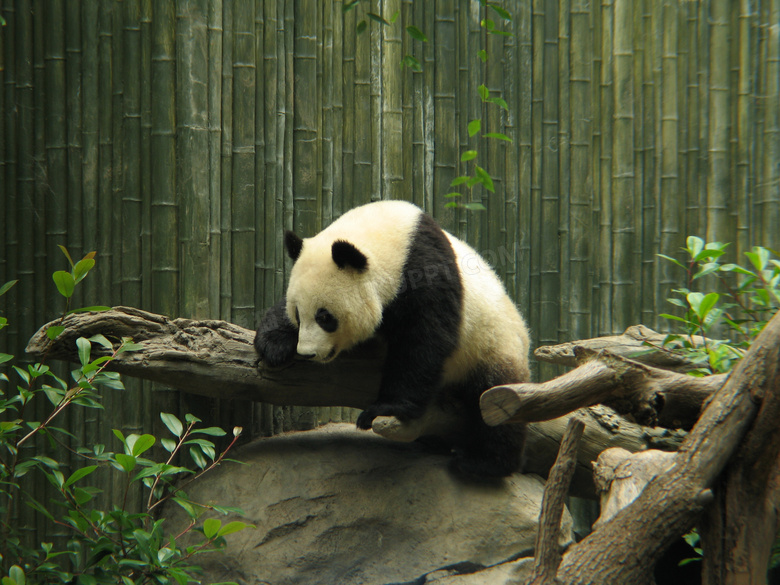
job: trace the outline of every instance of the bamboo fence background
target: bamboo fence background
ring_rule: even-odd
[[[0,283],[17,277],[21,281],[0,303],[11,324],[0,342],[17,355],[36,328],[63,310],[50,273],[68,266],[57,245],[66,245],[74,257],[97,249],[97,265],[73,305],[125,304],[175,316],[224,319],[251,328],[283,291],[287,268],[280,236],[286,227],[310,236],[354,205],[382,198],[408,199],[426,208],[446,227],[475,246],[495,265],[531,326],[536,345],[618,332],[637,322],[656,327],[670,289],[681,284],[681,274],[655,254],[676,254],[688,234],[732,243],[732,261],[755,244],[780,248],[780,0],[527,0],[507,4],[514,21],[496,25],[512,36],[487,35],[479,24],[486,11],[475,1],[366,0],[346,14],[340,0],[101,0],[0,0],[6,26],[0,27],[0,215]],[[128,393],[107,393],[105,412],[72,413],[68,425],[82,430],[85,442],[110,441],[110,428],[161,433],[158,412],[195,413],[210,424],[242,425],[257,436],[353,416],[342,409],[280,408],[198,398],[126,379]],[[459,156],[472,147],[496,182],[494,195],[477,188],[471,196],[488,206],[481,214],[444,208],[452,179],[472,170]],[[467,122],[481,117],[483,130],[508,134],[512,143],[468,137]],[[392,27],[370,21],[362,35],[354,31],[368,11],[399,19]],[[476,88],[481,84],[508,102],[508,111],[482,102]],[[430,40],[421,44],[403,31],[408,24],[418,26]],[[422,72],[398,66],[407,53],[420,60]],[[484,65],[476,56],[481,48],[490,56]]]

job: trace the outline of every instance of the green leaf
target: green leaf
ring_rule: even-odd
[[[87,312],[104,312],[112,309],[111,307],[105,306],[90,306],[88,307],[84,307],[75,309],[68,311],[67,315]]]
[[[132,451],[132,455],[137,456],[141,455],[149,449],[154,445],[156,441],[155,437],[149,434],[143,434],[135,440],[131,447]],[[130,442],[128,439],[128,445]]]
[[[357,34],[361,34],[366,30],[367,26],[367,21],[365,20],[361,20],[356,26],[356,32]]]
[[[109,351],[113,351],[113,345],[103,334],[97,334],[89,338],[89,341],[97,343],[102,346]]]
[[[502,133],[498,133],[490,132],[492,133],[487,133],[482,136],[485,138],[490,138],[497,139],[509,142],[512,142],[512,139],[506,135]]]
[[[71,298],[76,284],[73,276],[70,272],[62,271],[56,271],[53,275],[53,279],[58,290],[61,295],[66,298]]]
[[[484,19],[480,21],[480,26],[486,29],[487,31],[491,31],[495,29],[495,23],[493,20],[489,19]]]
[[[406,55],[401,62],[401,67],[408,67],[414,71],[418,72],[422,71],[422,67],[419,61],[414,57],[410,55]]]
[[[74,267],[72,273],[75,280],[75,283],[79,283],[88,273],[95,265],[95,260],[90,258],[84,258],[77,263]]]
[[[509,111],[508,105],[506,101],[500,97],[489,97],[486,101],[497,105],[507,111]]]
[[[428,39],[424,33],[416,26],[411,25],[406,27],[407,32],[413,38],[419,41],[427,43]]]
[[[5,363],[11,360],[14,356],[9,354],[1,353],[0,354],[0,364]]]
[[[58,246],[61,250],[68,260],[71,267],[72,269],[74,266],[74,262],[67,249],[62,245],[58,245]]]
[[[489,96],[489,91],[487,87],[483,84],[482,84],[478,86],[478,92],[480,96],[483,101],[487,101],[487,100]]]
[[[754,247],[752,252],[746,252],[745,254],[754,266],[759,272],[765,270],[769,260],[769,252],[766,248],[760,247]]]
[[[177,437],[181,437],[183,432],[183,426],[181,422],[177,417],[172,414],[168,413],[160,413],[161,420],[172,433]]]
[[[462,154],[461,158],[461,162],[464,162],[472,160],[476,158],[477,156],[477,151],[475,150],[467,150]]]
[[[398,18],[400,15],[400,11],[397,10],[393,15],[390,20],[391,25],[392,24],[395,23]]]
[[[478,202],[471,202],[463,204],[463,207],[471,211],[483,211],[487,209],[482,203]]]
[[[137,461],[135,457],[121,453],[116,453],[114,456],[116,461],[126,473],[132,472],[136,465]]]
[[[388,22],[378,14],[372,13],[368,12],[370,13],[366,13],[368,17],[369,18],[374,21],[385,26],[389,26],[391,24]]]
[[[193,431],[193,434],[197,433],[204,434],[211,436],[224,436],[228,433],[225,430],[219,427],[208,427],[201,429],[197,429]]]
[[[82,366],[86,366],[89,362],[90,355],[91,351],[91,344],[89,340],[83,337],[79,337],[76,341],[78,352],[79,359]]]
[[[51,340],[55,340],[57,336],[58,336],[65,330],[64,326],[55,325],[49,327],[46,331],[47,337]]]
[[[469,176],[459,176],[451,182],[450,187],[454,187],[462,184],[467,182],[470,178]]]
[[[477,165],[475,165],[475,172],[480,181],[487,190],[491,192],[495,192],[495,190],[492,178],[485,170]]]
[[[352,1],[345,2],[342,6],[342,13],[346,13],[350,11],[356,7],[359,4],[360,0],[350,0]]]
[[[685,269],[685,267],[681,262],[674,258],[663,254],[657,254],[657,256],[669,261],[675,264],[681,268]]]
[[[162,438],[161,441],[162,446],[169,452],[173,452],[175,449],[178,443],[177,442],[167,438]]]
[[[231,521],[225,525],[220,528],[217,534],[218,537],[223,537],[229,534],[235,533],[243,530],[247,528],[255,528],[255,526],[253,525],[238,521]]]
[[[470,137],[472,137],[476,134],[481,130],[481,119],[476,119],[468,122],[468,132]]]
[[[8,576],[13,580],[16,585],[26,585],[26,577],[24,572],[22,568],[17,565],[14,565],[10,567]]]
[[[70,476],[65,482],[64,487],[68,487],[84,477],[85,477],[93,472],[97,469],[97,465],[92,465],[84,467],[73,472]]]
[[[490,8],[496,12],[501,18],[508,21],[512,20],[510,13],[502,7],[494,3],[487,3],[486,6]]]
[[[220,530],[221,526],[221,522],[219,519],[209,518],[204,521],[203,527],[203,531],[206,538],[211,539],[215,538],[218,534]]]
[[[478,59],[479,58],[484,64],[488,59],[488,55],[486,51],[485,50],[481,50],[477,52]]]
[[[0,297],[4,294],[14,286],[18,281],[19,280],[13,280],[7,282],[0,287]]]
[[[704,248],[704,242],[701,238],[694,236],[689,236],[686,241],[686,248],[691,258],[695,258]]]

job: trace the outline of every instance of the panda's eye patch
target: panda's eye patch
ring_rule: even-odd
[[[337,318],[325,308],[319,308],[315,315],[315,321],[323,330],[329,333],[332,333],[336,331],[339,323]]]

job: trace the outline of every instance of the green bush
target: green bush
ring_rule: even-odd
[[[730,371],[737,360],[741,358],[763,328],[780,307],[780,263],[777,252],[758,246],[745,254],[749,262],[745,267],[731,263],[721,264],[721,259],[729,245],[716,242],[706,243],[701,238],[689,236],[684,251],[688,255],[685,263],[664,255],[660,256],[685,270],[686,287],[673,290],[676,296],[667,300],[682,309],[682,315],[664,314],[660,315],[676,324],[683,331],[667,336],[664,345],[665,350],[681,353],[698,366],[691,373],[697,376]],[[699,284],[712,282],[713,277],[718,281],[720,292],[693,290]],[[728,335],[727,339],[712,339],[712,333]]]
[[[76,583],[86,585],[109,583],[197,583],[198,567],[193,563],[198,554],[219,549],[225,546],[225,537],[249,526],[241,522],[224,523],[214,517],[198,523],[206,509],[226,514],[240,510],[191,502],[184,490],[188,483],[221,464],[242,431],[237,427],[227,448],[219,454],[210,438],[227,434],[217,427],[200,428],[198,418],[187,414],[184,422],[172,414],[162,413],[161,418],[171,435],[158,441],[167,454],[160,462],[149,456],[159,439],[149,434],[125,434],[114,429],[118,450],[108,450],[105,445],[70,448],[85,465],[71,469],[56,459],[56,446],[75,442],[74,434],[54,424],[70,408],[102,408],[99,388],[124,389],[119,375],[106,369],[118,355],[139,348],[129,338],[111,340],[102,335],[76,340],[80,365],[72,374],[71,384],[57,376],[44,363],[12,367],[15,383],[0,372],[0,480],[0,552],[3,568],[1,585],[22,585],[36,583]],[[20,505],[29,506],[52,526],[64,528],[68,535],[65,547],[57,548],[47,541],[31,547],[11,521],[14,508]],[[66,315],[74,290],[96,263],[92,252],[76,263],[62,247],[72,270],[55,272],[52,279],[66,301]],[[96,497],[101,491],[89,483],[90,478],[109,473],[120,474],[121,499],[105,509],[96,505]],[[191,522],[177,535],[168,534],[163,520],[155,516],[165,501],[175,502],[185,510]],[[55,496],[48,502],[37,501],[24,487],[23,477],[34,476],[52,484]],[[128,509],[128,495],[140,483],[149,496],[142,511]],[[28,419],[36,401],[49,401],[51,413],[41,422]],[[21,446],[38,438],[40,447],[31,457],[22,456]],[[186,450],[193,462],[192,469],[176,464]],[[46,333],[53,340],[64,328],[54,324]],[[0,287],[0,295],[6,293],[17,281],[11,281]],[[0,353],[0,363],[10,362],[14,356]],[[92,358],[96,346],[104,356]],[[0,330],[9,323],[0,316]],[[102,310],[106,307],[92,307],[82,310]]]

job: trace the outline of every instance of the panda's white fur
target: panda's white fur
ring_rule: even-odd
[[[388,338],[388,355],[377,402],[365,410],[356,421],[360,428],[369,428],[375,416],[389,415],[401,418],[418,418],[431,402],[450,403],[467,412],[471,422],[463,434],[456,463],[460,470],[478,474],[505,475],[519,469],[524,430],[521,426],[487,427],[479,414],[479,395],[490,386],[528,380],[528,329],[497,276],[473,248],[443,230],[414,204],[397,201],[381,201],[354,208],[314,237],[302,239],[288,231],[286,238],[287,250],[294,262],[285,299],[269,310],[258,328],[255,344],[261,358],[271,365],[282,363],[296,355],[324,363],[378,333]]]

